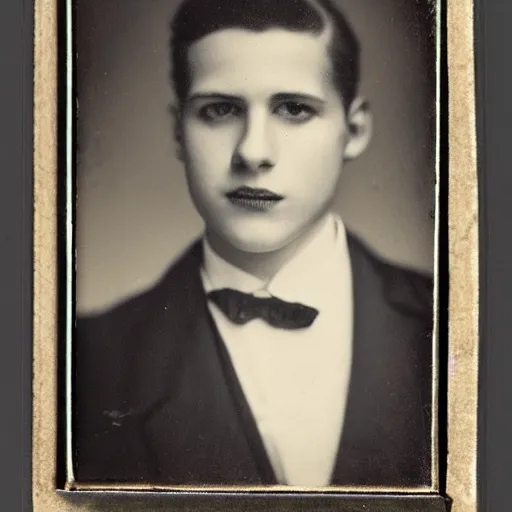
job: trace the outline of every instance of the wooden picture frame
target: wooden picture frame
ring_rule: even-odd
[[[439,492],[417,493],[397,490],[336,492],[324,488],[322,492],[291,492],[284,489],[262,490],[231,488],[208,490],[197,488],[168,489],[148,484],[139,486],[108,485],[77,490],[64,472],[72,452],[62,432],[71,427],[61,418],[70,417],[72,404],[69,393],[70,375],[63,362],[71,357],[69,345],[57,341],[72,334],[73,262],[69,257],[73,248],[72,142],[71,133],[74,121],[70,111],[61,109],[62,104],[72,105],[73,58],[71,9],[67,3],[54,0],[35,0],[34,134],[34,292],[33,449],[33,498],[35,511],[108,510],[267,510],[310,510],[316,508],[330,510],[431,510],[476,511],[477,489],[478,327],[478,217],[473,38],[473,1],[469,0],[440,2],[438,41],[446,46],[438,55],[438,93],[441,114],[438,118],[440,161],[448,164],[448,173],[441,163],[438,176],[438,224],[445,223],[447,237],[437,239],[438,262],[437,287],[447,287],[448,316],[438,310],[437,329],[447,320],[446,335],[448,342],[445,367],[443,354],[435,377],[448,395],[440,397],[440,418],[446,410],[446,440],[441,433]],[[446,268],[442,267],[441,258],[446,258]]]

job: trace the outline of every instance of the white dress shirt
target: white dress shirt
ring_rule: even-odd
[[[306,329],[288,330],[273,327],[260,318],[243,325],[233,324],[213,302],[209,301],[208,306],[227,350],[254,418],[279,483],[297,486],[312,487],[329,485],[341,437],[348,391],[352,354],[353,307],[352,300],[352,278],[344,225],[338,216],[329,214],[315,236],[278,271],[269,282],[264,282],[225,261],[216,254],[204,238],[204,266],[200,273],[206,293],[215,289],[230,288],[261,296],[273,296],[289,302],[298,302],[317,309],[319,313],[312,325]]]

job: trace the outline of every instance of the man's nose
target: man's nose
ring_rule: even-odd
[[[276,141],[273,133],[271,120],[265,112],[253,112],[247,115],[244,125],[244,129],[236,149],[233,159],[233,166],[235,170],[247,170],[252,172],[256,172],[273,168],[276,162],[277,155]]]

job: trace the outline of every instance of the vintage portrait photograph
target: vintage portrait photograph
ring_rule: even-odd
[[[439,138],[439,11],[437,2],[426,0],[80,0],[73,3],[74,85],[75,274],[73,334],[69,352],[68,482],[75,487],[139,485],[259,488],[388,490],[432,493],[438,491],[438,343],[446,340],[436,335]]]
[[[34,234],[32,477],[35,512],[178,510],[214,512],[311,510],[477,512],[479,320],[478,285],[478,180],[476,155],[473,0],[119,0],[36,0],[34,6]]]

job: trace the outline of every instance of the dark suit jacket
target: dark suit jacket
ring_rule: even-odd
[[[78,482],[136,482],[179,484],[273,484],[275,478],[249,407],[208,310],[199,274],[202,257],[201,243],[195,243],[152,289],[99,316],[79,320],[77,325],[74,367],[74,439],[75,475]],[[413,272],[392,266],[375,257],[361,242],[349,235],[348,239],[354,282],[354,341],[353,364],[344,428],[331,484],[399,486],[431,485],[432,280]]]

